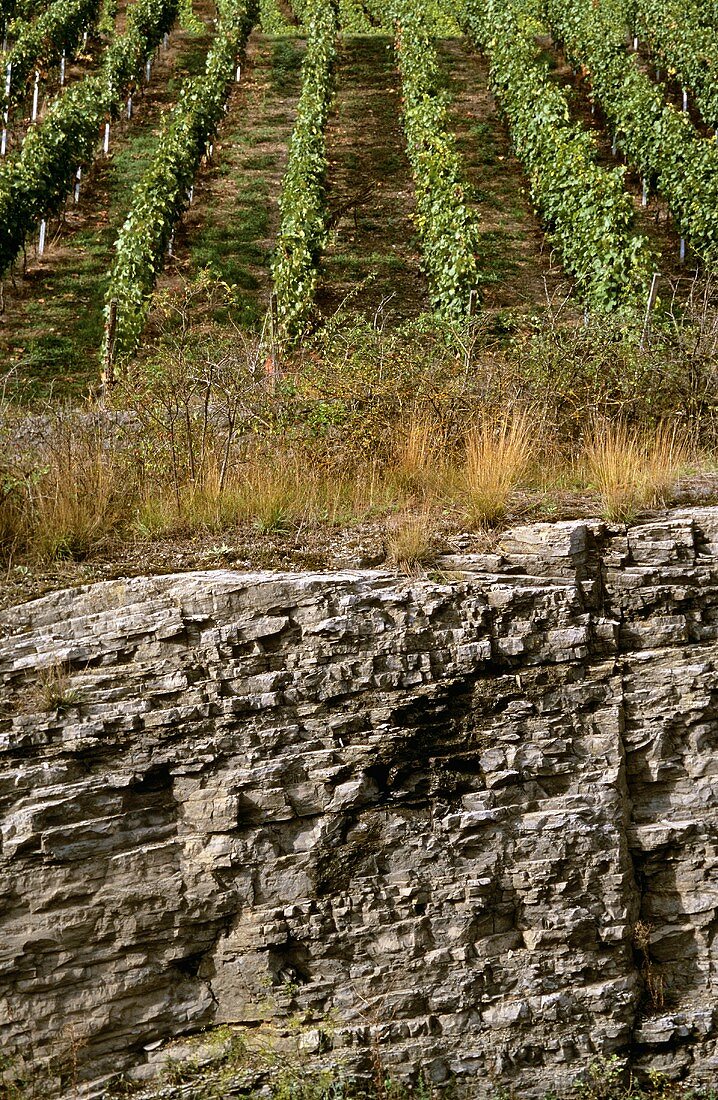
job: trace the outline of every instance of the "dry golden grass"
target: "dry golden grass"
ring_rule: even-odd
[[[386,558],[388,563],[410,572],[418,570],[421,566],[431,561],[435,555],[433,521],[429,512],[424,511],[416,513],[404,513],[394,518],[387,524],[386,535]]]
[[[171,492],[167,488],[162,492],[153,484],[146,487],[143,504],[138,517],[138,530],[145,535],[168,535],[177,532],[217,531],[250,522],[261,533],[285,531],[297,526],[316,514],[321,478],[319,472],[296,457],[279,452],[273,455],[257,454],[235,465],[220,479],[218,467],[209,466],[196,481],[187,480]]]
[[[411,417],[407,426],[398,431],[394,445],[393,462],[390,472],[400,491],[425,497],[435,492],[442,478],[446,466],[443,432],[439,423],[426,413],[415,412]]]
[[[16,472],[6,481],[7,489],[0,503],[0,543],[10,557],[15,549],[29,550],[39,559],[82,558],[105,545],[126,524],[134,497],[135,487],[126,462],[99,434],[89,433],[75,435],[69,432],[56,440],[34,469]]]
[[[536,417],[528,410],[518,410],[511,413],[503,413],[495,417],[486,414],[467,436],[463,481],[468,522],[474,529],[496,524],[505,514],[511,495],[528,471],[538,446],[540,433],[537,429]]]
[[[435,422],[418,414],[396,436],[398,442],[387,458],[383,447],[363,458],[353,446],[344,450],[340,434],[318,440],[248,432],[216,440],[203,432],[192,463],[179,445],[172,451],[164,427],[122,436],[110,427],[101,432],[95,420],[59,416],[41,447],[7,454],[0,475],[0,553],[5,561],[25,560],[81,559],[113,544],[140,538],[171,537],[250,528],[261,534],[292,534],[307,528],[351,526],[371,517],[399,516],[387,524],[387,556],[392,563],[410,569],[431,558],[433,518],[441,511],[449,524],[485,529],[505,518],[516,488],[530,489],[535,510],[545,503],[544,514],[560,514],[563,494],[576,494],[589,486],[600,493],[604,515],[611,520],[630,520],[640,508],[668,501],[687,457],[687,449],[670,428],[639,435],[605,422],[594,428],[578,460],[540,430],[542,417],[532,409],[481,416],[466,437],[465,459],[461,467],[446,456],[450,450]]]
[[[218,531],[249,524],[262,534],[287,532],[308,525],[339,526],[352,523],[376,512],[383,512],[395,505],[396,495],[377,463],[371,461],[351,471],[324,464],[305,451],[277,448],[271,451],[256,450],[233,464],[225,476],[220,477],[219,470],[209,466],[197,482],[184,482],[178,492],[147,485],[136,527],[144,537],[203,531]]]
[[[636,432],[623,423],[616,424],[602,423],[595,427],[584,445],[584,456],[589,482],[599,492],[603,517],[614,522],[631,522],[642,509],[667,503],[677,489],[681,472],[688,462],[688,446],[678,435],[675,428],[664,425],[649,434]]]

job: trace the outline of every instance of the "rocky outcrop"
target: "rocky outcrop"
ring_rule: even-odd
[[[289,1019],[308,1025],[316,1047],[360,1069],[381,1063],[395,1077],[424,1070],[437,1085],[453,1077],[475,1098],[504,1083],[528,1098],[569,1086],[592,1052],[626,1054],[634,1064],[708,1083],[716,1078],[718,739],[718,509],[703,509],[625,530],[578,522],[513,529],[492,554],[443,559],[436,573],[417,580],[377,571],[306,575],[211,572],[109,582],[55,594],[6,612],[2,619],[0,1007],[4,1049],[77,1064],[80,1080],[97,1081],[145,1062],[156,1041],[221,1022],[246,1025]]]

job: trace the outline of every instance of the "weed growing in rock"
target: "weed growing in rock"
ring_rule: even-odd
[[[81,704],[85,695],[82,688],[73,686],[69,669],[62,662],[51,665],[41,673],[39,686],[40,692],[40,699],[43,709],[50,712],[57,712],[61,713],[70,708]]]

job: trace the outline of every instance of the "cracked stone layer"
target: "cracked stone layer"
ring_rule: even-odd
[[[411,580],[376,571],[311,574],[208,572],[108,582],[45,597],[0,615],[0,836],[0,1019],[2,1050],[76,1059],[86,1096],[118,1069],[142,1073],[157,1041],[212,1025],[302,1019],[336,1059],[366,1071],[379,1054],[388,1073],[399,1077],[423,1067],[436,1084],[455,1076],[468,1096],[488,1096],[502,1083],[529,1097],[568,1087],[592,1053],[627,1055],[638,1070],[653,1067],[703,1084],[718,1077],[716,986],[718,767],[718,508],[676,513],[627,531],[584,522],[536,525],[507,532],[494,554],[450,558],[432,579]]]

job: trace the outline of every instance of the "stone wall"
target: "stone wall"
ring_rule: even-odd
[[[378,1059],[396,1077],[424,1068],[434,1083],[459,1079],[459,1092],[484,1098],[500,1083],[528,1098],[567,1088],[592,1052],[627,1054],[637,1068],[652,1066],[702,1083],[718,1078],[716,845],[718,817],[718,509],[703,509],[625,530],[578,522],[513,529],[492,554],[442,559],[438,572],[417,580],[379,571],[305,575],[210,572],[112,582],[55,594],[4,613],[0,621],[1,749],[0,1021],[3,1050],[72,1057],[90,1082],[145,1062],[156,1041],[221,1022],[248,1025],[285,1019],[310,1025],[331,1056],[364,1070]]]

